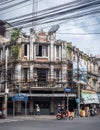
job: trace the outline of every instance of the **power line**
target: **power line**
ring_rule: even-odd
[[[25,22],[25,19],[21,20],[14,22],[15,24],[16,22],[16,25],[18,21],[18,27],[20,24],[23,24],[23,29],[26,25],[27,28],[27,24],[34,20],[35,21],[37,21],[36,24],[33,25],[41,25],[46,23],[50,23],[49,24],[54,22],[58,22],[61,21],[59,22],[67,20],[72,20],[78,18],[83,17],[87,15],[92,15],[93,13],[96,14],[94,13],[99,13],[98,10],[99,9],[93,10],[91,13],[91,9],[89,12],[84,12],[86,13],[79,15],[81,16],[75,15],[77,16],[73,15],[69,17],[69,16],[62,18],[56,18],[57,19],[52,20],[48,20],[48,17],[50,19],[54,17],[55,18],[55,16],[57,17],[63,14],[62,13],[61,11],[59,12],[58,13],[59,13],[61,14],[57,14],[57,13],[56,11],[56,14],[49,14],[53,12],[54,11],[52,11],[48,13],[44,13],[48,15],[41,14],[43,15],[40,15],[40,19],[38,15],[37,17],[33,19],[32,17],[32,19],[30,18],[30,21],[27,21],[27,19],[29,19],[28,17]],[[68,13],[68,9],[67,12],[65,11],[67,10],[62,11],[65,13],[66,12],[67,13]],[[43,10],[43,14],[44,12],[46,10]],[[69,12],[70,10],[73,11],[73,9],[71,10],[70,8]],[[58,11],[58,8],[56,8],[57,10]],[[54,6],[53,8],[55,9]],[[94,6],[93,4],[92,6]],[[63,7],[62,5],[61,7]],[[48,10],[50,10],[49,8]],[[76,10],[77,12],[77,9]],[[31,27],[31,24],[30,25]]]
[[[6,14],[10,12],[15,11],[19,9],[21,9],[27,6],[32,5],[32,3],[27,4],[20,7],[14,8],[14,9],[11,9],[9,11],[6,12],[0,12],[0,14]],[[32,15],[32,13],[26,14],[27,16]],[[42,1],[42,0],[38,0],[38,2]],[[11,19],[7,19],[7,20],[5,19],[7,21]],[[15,19],[19,17],[15,17]],[[20,17],[23,17],[23,16],[20,16]],[[11,18],[12,19],[12,18]]]
[[[23,1],[16,3],[15,3],[11,5],[5,6],[7,7],[0,8],[0,11],[6,10],[15,6],[17,6],[26,2],[29,2],[31,0],[23,0]]]
[[[97,24],[92,24],[84,26],[77,26],[77,28],[83,28],[91,26],[96,26],[100,25],[100,23],[95,23]],[[74,28],[69,28],[64,30],[60,30],[63,31],[76,29],[75,26]]]
[[[0,5],[4,5],[9,3],[13,1],[17,1],[15,0],[7,0],[0,2]]]
[[[37,12],[37,14],[42,13],[44,14],[44,11],[47,15],[48,13],[53,13],[54,11],[58,11],[58,10],[54,10],[54,9],[58,9],[59,7],[62,7],[65,6],[66,4],[60,6],[57,6],[57,7],[52,7],[48,9],[41,10]],[[26,16],[29,16],[32,15],[33,13],[29,13],[30,14],[22,15],[22,16],[17,17],[17,20],[18,18],[26,17]],[[7,19],[8,22],[9,20],[15,20],[16,19],[16,17],[11,19]],[[48,12],[48,11],[51,11],[51,12]],[[36,13],[34,12],[34,13]],[[54,11],[53,11],[54,10]]]
[[[14,22],[11,24],[14,24],[14,26],[18,24],[17,23],[19,24],[20,22],[20,25],[26,23],[28,23],[34,20],[35,21],[43,20],[44,19],[45,20],[49,18],[49,19],[54,17],[54,18],[58,17],[59,14],[59,16],[62,15],[63,12],[63,15],[67,13],[68,12],[65,12],[69,10],[65,10],[63,11],[58,12],[51,14],[41,16],[41,14],[39,18],[39,16],[36,18],[32,18],[32,17],[25,19]],[[55,19],[50,21],[50,20],[44,23],[47,23],[56,22],[60,20],[60,21],[63,20],[67,20],[68,19],[69,20],[70,19],[82,17],[86,15],[91,15],[96,13],[100,13],[99,10],[100,9],[95,9],[91,11],[87,11],[83,13],[83,11],[81,14],[71,15],[73,16],[68,16],[63,18]]]
[[[56,33],[58,34],[62,34],[75,35],[100,35],[100,33]]]
[[[40,10],[39,12],[37,12],[37,14],[41,12],[43,13],[46,12],[47,15],[47,11],[50,11],[51,10],[51,12],[48,12],[50,14],[50,13],[55,13],[55,12],[61,11],[63,9],[63,10],[67,8],[67,10],[66,10],[67,12],[66,13],[68,13],[70,10],[71,12],[75,11],[75,9],[78,9],[78,8],[81,9],[80,6],[78,7],[78,5],[80,5],[80,3],[79,4],[78,3],[76,3],[76,6],[74,6],[74,8],[73,8],[73,6],[72,6],[73,4],[71,3],[72,5],[69,4],[67,3],[67,4],[64,4],[60,6],[57,6],[57,7],[52,7],[53,8],[45,9],[45,10]],[[95,3],[92,4],[92,5],[89,6],[95,6]],[[81,6],[83,6],[84,8],[87,8],[85,7],[86,5],[84,6],[84,4],[82,5]],[[32,14],[29,14],[27,16],[32,15]],[[22,17],[24,17],[24,15]],[[70,7],[68,8],[68,7]],[[55,10],[55,9],[57,9]],[[96,4],[97,4],[97,3]],[[70,5],[70,6],[69,5]],[[69,9],[69,10],[68,9]],[[74,9],[74,10],[73,9]],[[26,15],[25,15],[26,16]],[[20,16],[21,17],[21,16]],[[18,18],[18,17],[17,18]],[[9,20],[9,19],[8,19]],[[14,19],[13,20],[14,20]]]
[[[38,26],[39,24],[43,25],[41,24],[46,24],[55,22],[59,22],[60,20],[60,22],[66,20],[71,20],[76,19],[82,17],[84,17],[86,15],[90,15],[94,13],[95,14],[96,13],[100,13],[96,11],[97,12],[91,12],[90,14],[86,14],[78,16],[73,16],[61,18],[56,19],[52,20],[45,21],[47,20],[43,18],[46,18],[44,17],[34,19],[35,22],[36,21],[38,21]],[[30,19],[31,20],[21,21],[23,22],[18,22],[19,23],[18,26],[22,26],[20,25],[24,24],[22,25],[27,24],[31,22],[34,21],[32,20]],[[15,25],[14,23],[14,26],[17,26],[17,22]],[[45,20],[44,22],[41,22],[42,19],[42,21]],[[47,18],[48,18],[48,17],[47,16]],[[36,23],[36,25],[37,25],[37,24]]]

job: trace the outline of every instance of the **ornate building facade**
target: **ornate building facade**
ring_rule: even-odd
[[[35,112],[35,107],[38,103],[41,109],[41,114],[54,114],[57,112],[57,108],[58,104],[61,104],[66,106],[66,103],[70,111],[72,111],[77,108],[77,104],[76,99],[79,98],[77,95],[80,95],[80,100],[81,98],[81,94],[82,90],[87,90],[87,89],[95,91],[98,87],[97,82],[98,68],[97,64],[95,64],[95,68],[96,72],[91,70],[90,67],[94,62],[85,54],[75,47],[70,43],[61,40],[57,40],[55,35],[56,34],[52,33],[47,34],[42,30],[36,34],[35,30],[31,29],[30,32],[30,36],[21,35],[18,39],[17,43],[19,47],[19,53],[17,58],[13,57],[13,55],[11,51],[11,43],[9,42],[5,45],[5,50],[4,50],[3,51],[3,46],[1,43],[0,48],[0,55],[1,59],[0,66],[0,80],[4,82],[1,82],[0,87],[1,101],[3,101],[3,93],[5,89],[5,80],[6,78],[7,84],[7,89],[9,90],[8,97],[8,114],[13,114],[13,104],[12,97],[17,94],[22,94],[28,96],[27,109],[27,114],[34,114]],[[25,103],[22,101],[16,101],[15,106],[15,113],[18,114],[23,114],[25,110]],[[5,75],[5,61],[3,55],[6,49],[6,56],[7,62],[6,66],[7,72]],[[67,95],[65,91],[64,92],[64,88],[70,88],[71,90]],[[80,87],[81,89],[79,90],[77,84],[79,81],[80,83]],[[67,103],[67,99],[68,97],[68,101]]]

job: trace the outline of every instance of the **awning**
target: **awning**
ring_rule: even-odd
[[[100,103],[100,94],[97,94],[99,101]]]
[[[82,93],[81,91],[81,94],[83,101],[84,104],[99,104],[100,103],[96,92],[88,91],[85,92],[84,90]]]
[[[29,94],[25,93],[20,93],[20,94],[30,97],[63,97],[68,96],[64,93],[54,93],[48,94],[42,93],[44,94],[36,93],[31,94],[33,93]],[[68,97],[76,97],[76,94],[72,93],[70,93],[69,92]],[[13,96],[15,95],[8,95],[12,97]]]

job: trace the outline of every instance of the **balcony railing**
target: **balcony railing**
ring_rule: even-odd
[[[47,81],[31,81],[29,82],[21,82],[19,83],[21,87],[21,89],[25,89],[34,88],[41,88],[39,87],[44,88],[50,88],[55,87],[56,83],[57,82],[51,82],[51,83]]]

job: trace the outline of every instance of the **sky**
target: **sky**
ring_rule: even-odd
[[[86,35],[88,33],[100,33],[100,14],[97,14],[86,17],[88,16],[79,19],[69,21],[65,21],[63,24],[59,24],[60,26],[60,27],[56,33],[56,37],[59,41],[59,39],[67,41],[72,43],[73,46],[75,46],[85,53],[90,54],[88,55],[92,54],[94,56],[100,56],[100,34],[96,34]],[[0,19],[4,20],[10,18],[14,17],[18,17],[19,16],[27,13],[31,13],[33,10],[33,6],[32,4],[33,0],[29,0],[29,2],[24,3],[9,9],[4,10],[0,10],[0,15]],[[36,11],[40,11],[40,10],[52,7],[63,4],[69,2],[73,1],[71,0],[38,0],[38,1],[38,5],[36,2],[34,10]],[[54,25],[58,23],[53,23],[48,26],[46,25],[39,26],[35,28],[38,32],[42,27],[44,30],[44,31],[48,32],[48,30]],[[0,9],[3,7],[7,6],[7,4],[3,6],[0,5]],[[15,3],[19,1],[24,1],[22,0],[16,0]],[[26,31],[27,34],[28,32],[29,31],[25,29],[23,30]],[[73,33],[76,33],[77,35],[73,35]],[[79,35],[80,34],[86,34],[84,35]],[[35,0],[33,1],[37,1],[37,0]]]

